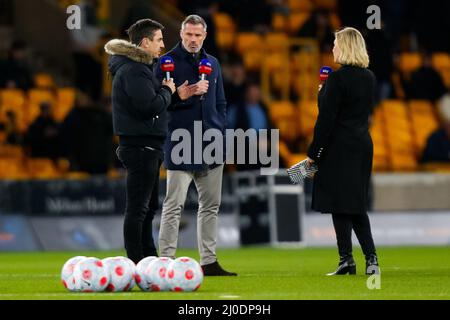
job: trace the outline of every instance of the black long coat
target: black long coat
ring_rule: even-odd
[[[318,99],[319,113],[314,132],[314,137],[308,151],[308,156],[317,162],[319,169],[314,178],[312,201],[312,209],[323,213],[344,214],[361,214],[367,212],[368,189],[372,167],[373,151],[373,146],[369,131],[368,119],[374,105],[375,76],[369,69],[346,65],[331,74],[320,91]]]

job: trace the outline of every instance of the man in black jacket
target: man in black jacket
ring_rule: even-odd
[[[162,31],[164,27],[157,22],[149,19],[143,19],[132,25],[128,31],[130,42],[122,40],[113,40],[107,43],[105,47],[106,52],[111,55],[109,63],[109,69],[114,78],[112,88],[113,119],[114,133],[119,136],[120,143],[116,154],[127,170],[127,180],[126,184],[127,196],[124,229],[125,246],[128,257],[136,263],[146,256],[156,256],[157,253],[152,234],[152,223],[155,212],[158,208],[158,198],[159,170],[164,156],[163,147],[167,132],[167,115],[166,110],[171,102],[171,96],[176,90],[173,80],[163,80],[161,84],[153,74],[152,67],[155,59],[158,58],[164,46]],[[179,88],[182,97],[186,86]]]

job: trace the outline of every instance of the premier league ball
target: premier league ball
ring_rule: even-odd
[[[61,281],[65,288],[69,290],[70,291],[76,291],[75,286],[75,280],[73,276],[74,269],[76,264],[80,261],[86,258],[85,256],[76,256],[66,261],[62,268],[61,273]]]
[[[75,287],[77,291],[88,292],[100,292],[105,290],[108,286],[110,281],[110,277],[109,272],[107,268],[102,261],[97,258],[90,257],[92,258],[87,258],[78,262],[75,266],[73,274],[75,281]]]
[[[155,259],[149,263],[145,272],[146,277],[147,281],[150,286],[151,291],[169,291],[170,289],[169,285],[167,281],[167,270],[170,264],[173,260],[166,257]]]
[[[147,268],[150,262],[158,258],[155,256],[151,256],[143,259],[137,264],[135,271],[135,280],[137,284],[142,291],[152,291],[150,285],[152,284],[148,282],[147,273],[146,275]]]
[[[169,286],[171,291],[183,292],[184,291],[195,291],[201,286],[203,279],[203,272],[201,267],[199,263],[195,260],[191,258],[187,257],[180,257],[173,261],[169,266],[167,273],[167,277]]]
[[[135,271],[134,269],[134,265],[135,264],[131,265],[129,259],[122,257],[116,257],[112,258],[107,258],[102,260],[104,265],[107,269],[109,273],[110,279],[109,283],[106,290],[112,292],[118,292],[129,291],[131,286],[134,285],[134,275]]]

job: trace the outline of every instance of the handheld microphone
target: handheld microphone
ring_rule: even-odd
[[[165,77],[167,81],[169,81],[171,77],[171,72],[173,72],[175,68],[173,59],[169,56],[163,56],[165,57],[161,57],[161,69],[164,73],[165,71]]]
[[[321,82],[323,82],[327,80],[329,75],[330,74],[334,71],[333,70],[332,68],[328,66],[325,66],[320,69],[320,71],[319,78]]]
[[[212,70],[212,65],[210,61],[207,59],[202,59],[199,64],[199,72],[201,80],[205,80],[207,76],[211,74],[213,69]],[[202,95],[200,99],[200,100],[204,100],[204,95]]]

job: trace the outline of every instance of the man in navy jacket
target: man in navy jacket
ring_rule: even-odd
[[[176,86],[186,86],[194,91],[194,95],[185,100],[181,100],[179,91],[174,97],[168,109],[168,138],[165,144],[165,165],[168,170],[167,179],[167,192],[163,207],[159,239],[160,255],[175,258],[181,212],[184,206],[189,185],[194,180],[199,196],[199,207],[197,223],[197,236],[202,268],[205,275],[227,276],[236,274],[224,270],[218,263],[216,253],[217,229],[218,212],[221,200],[221,192],[225,153],[218,151],[220,160],[211,164],[203,159],[203,152],[206,145],[202,140],[203,131],[213,129],[221,133],[222,146],[225,146],[226,106],[221,70],[218,60],[214,57],[206,53],[202,47],[205,39],[207,26],[204,20],[196,15],[190,15],[183,21],[180,33],[182,41],[167,54],[174,60],[175,68],[173,75]],[[174,131],[181,129],[190,134],[190,151],[184,150],[188,155],[184,155],[182,163],[175,159],[178,155],[174,152],[179,141],[172,141]],[[212,71],[205,80],[199,80],[199,62],[205,58],[211,63]],[[155,71],[160,80],[164,77],[159,65],[155,65]],[[194,133],[201,132],[200,136]]]

